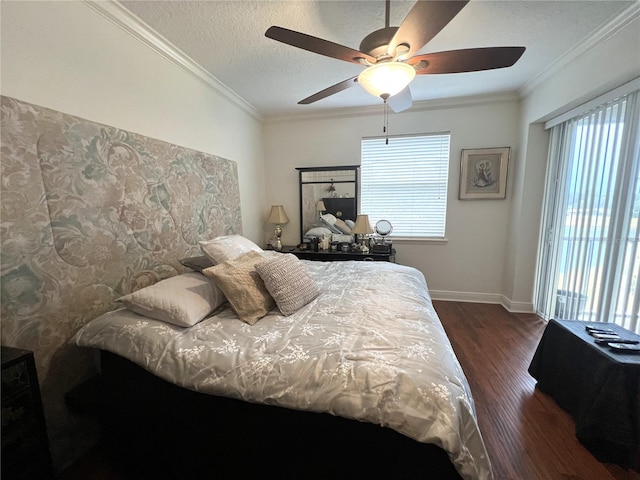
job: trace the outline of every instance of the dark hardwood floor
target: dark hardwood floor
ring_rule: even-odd
[[[535,389],[535,380],[528,374],[527,369],[546,324],[534,314],[511,314],[498,305],[434,301],[435,306],[468,379],[474,396],[480,426],[492,463],[496,480],[640,480],[640,474],[617,466],[599,463],[576,439],[573,420],[551,398]],[[98,446],[61,476],[59,480],[124,480],[110,465],[103,451]]]

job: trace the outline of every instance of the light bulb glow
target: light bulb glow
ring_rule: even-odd
[[[371,94],[377,97],[381,97],[385,95],[389,97],[395,95],[401,91],[415,78],[416,72],[412,66],[402,62],[392,61],[373,65],[364,70],[358,77],[358,82]]]

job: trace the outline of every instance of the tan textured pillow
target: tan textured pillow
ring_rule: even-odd
[[[255,269],[260,275],[267,289],[275,301],[282,314],[286,316],[290,315],[316,298],[319,294],[318,286],[302,262],[294,254],[282,254],[270,257],[255,265]]]
[[[239,318],[252,326],[275,306],[275,302],[267,290],[260,276],[253,266],[263,260],[264,256],[260,252],[252,251],[234,259],[226,261],[220,264],[204,269],[202,273],[214,281],[224,294]]]

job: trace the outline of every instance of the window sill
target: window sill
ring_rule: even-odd
[[[433,244],[435,245],[440,244],[444,244],[448,243],[448,238],[424,237],[390,237],[389,240],[394,244]]]

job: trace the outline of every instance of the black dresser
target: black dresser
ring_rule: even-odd
[[[297,247],[293,246],[283,246],[282,253],[291,253],[300,259],[306,260],[319,261],[382,261],[395,263],[395,248],[386,253],[375,253],[371,252],[365,253],[347,251],[349,252],[322,250],[317,251],[309,250],[301,250]]]
[[[3,480],[53,479],[54,475],[35,365],[33,353],[31,351],[1,346],[2,373],[1,378],[2,396],[1,426],[2,448],[1,476]]]

